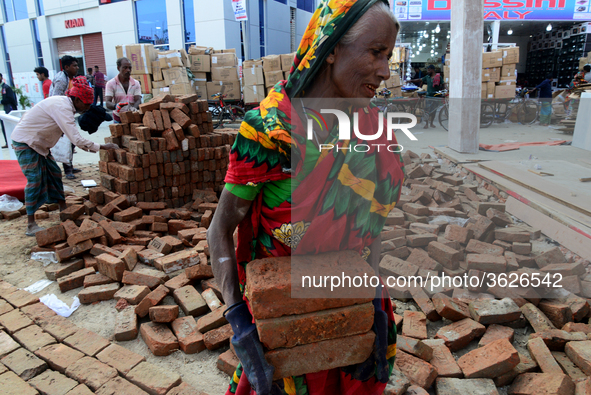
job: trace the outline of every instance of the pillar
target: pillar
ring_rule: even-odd
[[[451,8],[451,62],[452,72],[450,82],[449,125],[448,146],[452,149],[461,153],[478,153],[478,137],[480,118],[482,53],[483,21],[484,5],[483,1],[465,0],[454,0]]]
[[[498,48],[499,37],[500,31],[500,26],[501,22],[498,20],[496,20],[492,22],[492,49],[495,50]]]

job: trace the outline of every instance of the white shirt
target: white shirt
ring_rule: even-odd
[[[76,110],[72,101],[68,96],[53,96],[41,101],[25,113],[15,128],[11,136],[13,141],[27,144],[31,148],[41,155],[46,157],[49,153],[49,150],[56,145],[61,136],[65,134],[72,143],[83,150],[93,152],[99,152],[100,145],[89,140],[84,139],[80,134],[77,127],[74,116]]]

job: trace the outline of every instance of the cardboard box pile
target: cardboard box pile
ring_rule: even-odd
[[[101,185],[107,189],[125,196],[132,202],[166,202],[169,207],[180,207],[189,202],[194,189],[211,189],[215,191],[221,191],[229,159],[230,148],[234,140],[234,134],[213,132],[212,118],[206,100],[199,100],[196,94],[173,97],[169,95],[161,95],[146,103],[140,105],[140,112],[126,112],[121,114],[121,124],[109,125],[111,134],[105,141],[118,144],[121,148],[115,151],[100,151],[99,169],[101,173]]]
[[[519,61],[519,47],[510,47],[501,50],[483,53],[482,90],[481,98],[496,99],[511,98],[515,97],[516,77],[516,65]]]
[[[225,94],[227,100],[241,100],[241,87],[239,79],[238,66],[238,61],[235,52],[225,52],[215,51],[210,55],[211,66],[210,64],[211,74],[211,79],[208,79],[206,86],[209,99],[211,99],[211,96],[217,93],[221,93]]]
[[[158,77],[158,73],[155,74],[154,63],[158,58],[157,52],[152,44],[129,44],[115,46],[117,58],[125,57],[130,60],[132,68],[132,77],[140,82],[143,95],[144,94],[152,94],[152,81],[159,81]]]
[[[279,81],[287,79],[296,53],[273,55],[266,56],[259,60],[250,60],[243,62],[242,69],[244,103],[257,103],[264,99],[269,90]]]
[[[402,97],[402,87],[400,75],[396,72],[391,72],[390,78],[386,80],[381,82],[379,89],[386,88],[392,93],[392,97]]]

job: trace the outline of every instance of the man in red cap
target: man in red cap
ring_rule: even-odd
[[[28,224],[26,235],[31,236],[43,229],[36,224],[34,213],[46,202],[52,203],[57,202],[63,211],[66,207],[61,171],[51,154],[50,150],[58,141],[64,133],[73,144],[86,151],[96,152],[100,149],[118,149],[117,144],[105,144],[101,145],[85,139],[79,134],[74,115],[78,113],[85,113],[90,107],[94,98],[94,91],[88,84],[85,77],[74,77],[71,88],[66,91],[66,96],[52,96],[40,102],[24,114],[12,134],[12,143],[20,166],[28,181],[25,190],[25,202],[28,218]]]

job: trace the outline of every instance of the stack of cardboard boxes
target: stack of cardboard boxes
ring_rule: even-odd
[[[282,80],[286,80],[289,74],[295,56],[295,52],[290,54],[270,55],[256,61],[252,60],[244,61],[243,68],[244,99],[245,103],[257,103],[264,99],[269,90],[278,82]]]
[[[486,99],[495,99],[514,98],[516,85],[516,65],[519,61],[519,47],[509,47],[501,50],[483,53],[482,90],[481,98]]]
[[[154,61],[157,61],[158,56],[157,52],[152,44],[130,44],[128,45],[120,45],[116,46],[116,50],[117,58],[125,57],[130,60],[132,68],[132,77],[140,82],[141,88],[143,94],[151,94],[154,69]]]
[[[386,80],[381,82],[379,89],[387,88],[391,93],[391,97],[402,97],[402,88],[400,75],[396,72],[391,71],[390,78]]]
[[[194,87],[196,92],[201,99],[208,99],[207,84],[208,78],[211,71],[211,62],[210,49],[206,47],[199,47],[193,46],[189,48],[189,56],[190,70],[194,78]]]
[[[207,89],[208,99],[211,100],[211,96],[221,92],[226,95],[226,100],[241,100],[241,87],[239,79],[237,56],[234,49],[230,50],[214,50],[210,56],[211,62],[211,81],[209,78],[206,85]]]

